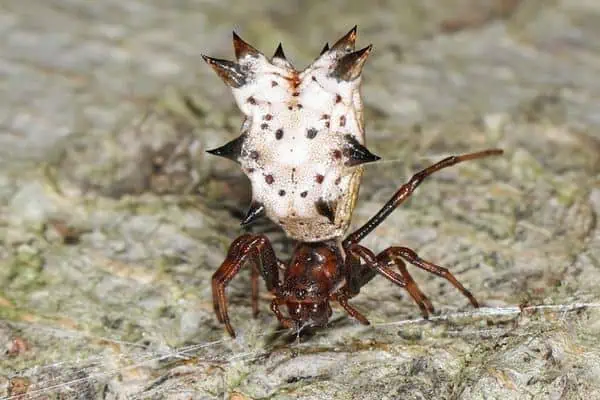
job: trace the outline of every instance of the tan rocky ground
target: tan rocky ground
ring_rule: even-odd
[[[600,227],[600,3],[594,0],[485,0],[345,2],[339,1],[241,2],[109,0],[6,0],[0,3],[0,342],[0,394],[1,398],[122,399],[296,398],[377,399],[600,399]],[[333,40],[358,23],[360,44],[375,44],[365,71],[364,91],[369,147],[386,161],[368,168],[355,217],[355,226],[366,220],[412,172],[445,155],[491,147],[504,147],[506,156],[462,165],[433,177],[366,242],[376,251],[395,243],[414,247],[421,255],[449,267],[486,307],[474,312],[460,294],[441,280],[415,271],[415,277],[440,312],[428,322],[419,319],[418,310],[402,291],[382,278],[374,279],[353,303],[373,321],[372,327],[359,326],[336,307],[331,326],[301,339],[279,328],[264,296],[259,319],[251,319],[248,274],[243,273],[230,285],[231,317],[239,338],[231,341],[213,317],[209,281],[231,242],[240,233],[239,218],[248,203],[248,183],[234,164],[204,155],[204,151],[236,136],[241,121],[228,90],[202,61],[199,53],[231,58],[231,28],[269,54],[280,40],[296,66],[309,63],[327,40]],[[290,250],[274,232],[282,256]],[[255,229],[273,230],[265,223]]]

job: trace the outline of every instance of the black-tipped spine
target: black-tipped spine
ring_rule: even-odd
[[[347,54],[339,59],[335,68],[329,75],[339,80],[351,81],[359,77],[362,71],[364,65],[372,48],[372,45],[369,46],[351,53]]]
[[[286,57],[281,43],[280,42],[273,56],[274,59],[279,59],[283,60],[287,62],[287,58]]]
[[[248,76],[247,71],[240,65],[234,62],[226,60],[214,58],[202,55],[203,59],[208,63],[224,82],[231,87],[238,88],[246,84]]]
[[[347,159],[344,164],[345,165],[350,167],[366,163],[378,161],[380,157],[370,152],[366,147],[359,143],[357,139],[350,135],[346,135],[345,140],[346,138],[347,142],[344,148],[343,153]]]
[[[253,200],[244,218],[239,225],[246,226],[255,221],[259,218],[265,214],[265,206],[261,203]]]
[[[331,48],[332,51],[347,53],[348,52],[354,51],[357,33],[357,26],[355,25],[350,31],[336,42]]]
[[[247,56],[258,57],[261,53],[256,49],[250,45],[246,42],[234,31],[232,33],[233,39],[233,43],[236,59],[239,60]]]
[[[242,134],[242,135],[220,147],[206,151],[211,154],[229,159],[239,163],[239,160],[242,154],[242,150],[243,146],[246,136]]]

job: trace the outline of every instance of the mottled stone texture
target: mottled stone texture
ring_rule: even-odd
[[[597,222],[600,204],[600,3],[595,0],[463,0],[239,2],[120,0],[5,0],[0,3],[0,341],[0,396],[37,398],[310,399],[600,399],[600,229]],[[336,38],[358,23],[360,45],[375,44],[363,77],[368,146],[385,160],[367,168],[353,225],[363,223],[413,171],[448,154],[499,146],[506,150],[506,156],[461,165],[437,174],[365,242],[377,251],[395,243],[413,247],[423,256],[450,268],[487,308],[474,312],[463,297],[444,281],[415,270],[414,276],[440,313],[429,322],[420,320],[417,308],[403,291],[381,278],[374,279],[352,303],[372,320],[372,327],[359,326],[336,307],[331,326],[300,338],[279,329],[264,295],[258,320],[251,319],[248,273],[242,273],[229,286],[230,313],[239,338],[231,341],[213,317],[209,281],[231,242],[240,233],[239,220],[249,202],[246,178],[235,164],[203,153],[237,135],[241,119],[229,91],[200,59],[201,52],[220,57],[231,55],[229,31],[233,28],[269,55],[281,40],[295,65],[308,64],[325,41]],[[270,233],[283,257],[291,251],[278,232]],[[253,229],[274,231],[264,222]]]

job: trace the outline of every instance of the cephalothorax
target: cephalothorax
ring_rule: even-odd
[[[258,313],[258,279],[261,275],[273,296],[270,308],[285,327],[324,326],[331,315],[330,301],[336,301],[352,316],[365,325],[370,322],[347,301],[357,295],[362,287],[378,274],[406,289],[426,317],[433,311],[433,306],[411,277],[403,260],[446,279],[466,296],[474,307],[478,307],[477,301],[447,269],[421,259],[413,250],[405,247],[390,247],[377,255],[359,243],[407,199],[426,177],[439,170],[464,161],[500,154],[502,150],[495,149],[446,158],[416,174],[396,192],[388,202],[365,224],[342,240],[348,227],[358,191],[363,163],[378,160],[365,146],[361,103],[358,89],[361,70],[371,46],[354,52],[356,27],[329,49],[327,45],[318,59],[302,72],[296,72],[285,58],[280,44],[271,62],[234,34],[234,45],[238,63],[203,57],[233,89],[236,101],[246,116],[240,137],[210,152],[239,162],[251,181],[254,200],[242,224],[249,223],[264,212],[284,229],[289,236],[299,241],[290,260],[286,262],[279,261],[266,235],[244,234],[233,242],[225,260],[212,277],[213,304],[218,320],[225,325],[229,335],[236,336],[228,318],[225,287],[245,265],[251,266],[253,315]],[[279,309],[283,305],[287,306],[287,316]]]
[[[371,49],[371,45],[355,52],[356,26],[330,48],[326,45],[318,58],[303,71],[297,71],[286,58],[280,44],[270,60],[234,33],[233,40],[237,62],[203,57],[232,89],[236,102],[245,116],[240,137],[210,152],[237,161],[251,181],[253,201],[242,224],[248,224],[264,213],[272,220],[281,226],[290,238],[307,242],[315,242],[342,236],[348,228],[358,191],[364,163],[379,160],[365,146],[361,100],[359,90],[362,69]]]

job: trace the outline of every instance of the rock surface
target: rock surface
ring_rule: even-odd
[[[4,0],[0,6],[0,286],[0,394],[3,398],[204,399],[219,398],[454,399],[600,399],[600,228],[597,223],[600,210],[600,3],[589,0],[474,0],[379,2],[249,2],[184,0],[173,2],[130,0],[92,2],[80,0]],[[396,243],[415,248],[423,257],[448,267],[485,305],[476,311],[447,282],[416,270],[413,275],[438,308],[438,315],[424,322],[407,294],[380,277],[373,280],[352,303],[372,321],[370,328],[358,325],[337,307],[330,326],[300,337],[279,328],[264,295],[258,320],[251,319],[248,273],[241,273],[229,286],[230,314],[239,338],[231,340],[214,318],[209,281],[232,240],[241,233],[238,222],[248,204],[248,184],[236,165],[203,153],[237,135],[241,118],[227,89],[201,60],[200,52],[222,57],[231,56],[230,30],[234,28],[247,40],[269,54],[280,41],[295,65],[308,64],[325,41],[334,39],[358,23],[360,45],[375,44],[363,76],[368,146],[385,160],[367,168],[353,225],[366,221],[410,174],[445,155],[493,147],[505,148],[505,156],[463,164],[435,175],[365,243],[376,252]],[[253,229],[270,232],[282,257],[289,254],[290,246],[265,222]]]

